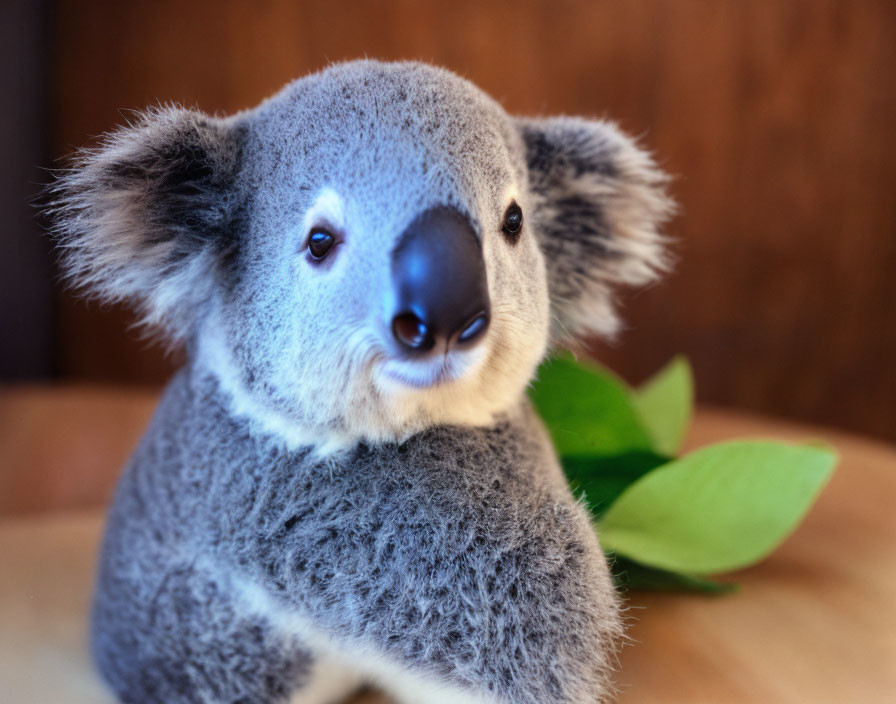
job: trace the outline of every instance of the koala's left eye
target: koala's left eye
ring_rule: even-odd
[[[314,230],[311,234],[308,240],[308,250],[311,257],[315,260],[323,260],[332,250],[336,242],[336,238],[330,233],[324,230]]]
[[[511,242],[515,243],[518,238],[523,222],[523,216],[521,208],[513,201],[505,213],[502,226],[502,230]]]

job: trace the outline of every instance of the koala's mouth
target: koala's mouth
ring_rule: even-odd
[[[414,389],[427,389],[456,382],[470,375],[482,355],[476,350],[469,351],[452,351],[445,354],[423,359],[391,358],[381,363],[378,370],[379,374],[387,384],[396,384]]]

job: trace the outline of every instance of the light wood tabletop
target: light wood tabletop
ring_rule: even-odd
[[[791,440],[823,439],[836,447],[841,457],[839,468],[808,519],[775,554],[760,565],[731,576],[743,586],[737,593],[712,597],[685,594],[629,593],[630,644],[623,650],[618,678],[622,703],[679,702],[896,702],[896,447],[826,429],[810,428],[712,409],[699,410],[687,443],[690,448],[733,437],[758,437]],[[99,505],[106,500],[118,471],[152,412],[157,392],[90,388],[15,388],[0,390],[0,585],[0,702],[44,704],[100,704],[113,701],[90,667],[86,646],[86,617],[102,514]],[[374,693],[356,700],[368,704],[386,702]]]

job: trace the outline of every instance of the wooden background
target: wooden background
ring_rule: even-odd
[[[608,115],[642,138],[677,179],[672,189],[683,210],[671,227],[680,261],[675,274],[662,284],[626,300],[630,329],[615,347],[595,346],[596,354],[632,381],[643,378],[676,353],[687,353],[695,366],[700,400],[837,425],[896,440],[896,197],[896,4],[891,0],[844,2],[816,0],[570,2],[557,0],[488,3],[475,0],[366,2],[317,1],[133,0],[126,2],[56,1],[51,7],[51,153],[60,157],[123,119],[120,108],[137,108],[160,101],[178,101],[216,113],[248,108],[292,78],[338,60],[362,56],[422,59],[449,66],[494,95],[512,112]],[[160,383],[176,362],[126,329],[132,318],[124,311],[90,306],[57,292],[56,365],[62,379]]]

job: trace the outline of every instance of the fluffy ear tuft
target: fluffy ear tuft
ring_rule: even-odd
[[[64,275],[71,284],[106,302],[128,301],[135,304],[145,323],[161,326],[173,342],[186,336],[214,282],[216,258],[233,245],[231,226],[240,206],[235,186],[242,142],[239,132],[227,122],[194,111],[168,106],[143,111],[133,123],[106,136],[98,148],[80,152],[71,168],[59,174],[50,191],[48,212],[60,251]]]
[[[543,119],[525,119],[517,121],[526,146],[530,186],[535,208],[530,219],[546,260],[552,311],[552,340],[555,345],[569,345],[591,334],[612,337],[620,325],[611,298],[615,285],[641,286],[655,280],[670,265],[659,227],[673,215],[674,205],[664,191],[668,177],[658,169],[651,157],[611,123],[566,117]]]

